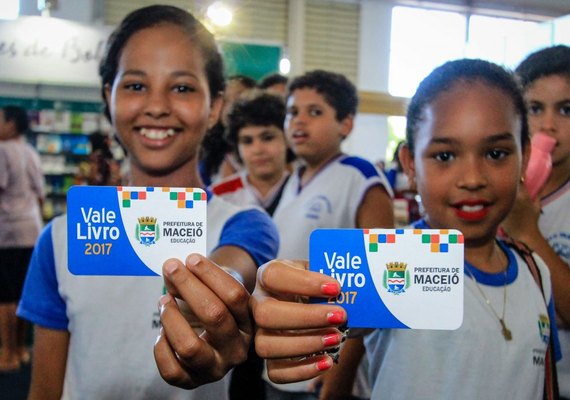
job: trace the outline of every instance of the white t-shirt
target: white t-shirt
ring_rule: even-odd
[[[559,189],[545,198],[541,199],[542,213],[539,219],[539,227],[541,232],[555,252],[570,266],[570,180]],[[559,329],[559,335],[561,347],[564,357],[557,364],[560,395],[570,399],[570,329]]]
[[[67,266],[67,246],[66,217],[58,217],[44,230],[33,254],[18,312],[19,316],[43,327],[71,332],[63,394],[63,399],[150,399],[227,399],[229,375],[220,381],[205,385],[190,391],[171,386],[160,377],[153,357],[153,345],[160,330],[160,319],[157,302],[164,290],[163,278],[159,276],[141,277],[119,276],[77,276],[70,273]],[[209,254],[219,246],[229,245],[241,247],[251,255],[258,265],[275,258],[278,244],[277,230],[266,213],[258,209],[246,209],[233,205],[213,195],[209,200],[207,209],[208,225],[207,250]]]

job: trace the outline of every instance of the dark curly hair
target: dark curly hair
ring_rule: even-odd
[[[289,94],[298,89],[308,88],[313,89],[323,96],[326,102],[335,109],[337,121],[341,121],[350,115],[356,115],[359,100],[356,88],[344,75],[332,72],[321,70],[316,70],[308,72],[301,76],[294,78],[289,87]]]
[[[286,113],[286,108],[284,100],[279,96],[278,96],[259,89],[250,92],[236,100],[231,109],[228,115],[227,140],[234,149],[238,146],[238,138],[240,130],[248,126],[275,126],[283,130]],[[288,149],[287,156],[288,163],[294,159],[294,154]]]
[[[258,85],[259,89],[266,89],[274,85],[280,84],[287,85],[289,80],[286,76],[276,73],[265,76],[265,77],[262,78]]]
[[[558,45],[546,48],[537,51],[531,54],[521,62],[515,71],[517,78],[525,91],[536,79],[552,75],[564,75],[570,78],[570,47],[563,45]]]
[[[496,64],[478,59],[461,59],[447,62],[433,70],[420,84],[408,107],[407,115],[406,138],[408,146],[413,154],[415,136],[423,117],[423,110],[441,94],[449,90],[460,82],[481,82],[501,90],[510,97],[521,121],[521,142],[524,149],[528,143],[529,135],[526,106],[520,88],[514,78],[513,74]]]
[[[194,44],[200,48],[205,60],[205,70],[211,96],[215,97],[223,92],[225,88],[225,81],[222,57],[212,34],[192,15],[183,9],[172,6],[162,5],[154,5],[135,10],[126,16],[119,25],[112,33],[108,39],[105,52],[99,64],[99,73],[102,83],[101,91],[104,103],[104,113],[110,121],[109,107],[105,97],[105,85],[112,85],[116,76],[121,52],[130,38],[139,31],[162,24],[170,24],[175,25],[187,31]]]

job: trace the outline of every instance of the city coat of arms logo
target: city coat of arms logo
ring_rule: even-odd
[[[383,283],[384,287],[389,291],[387,292],[397,295],[404,293],[406,289],[410,286],[410,280],[409,271],[406,272],[407,264],[402,262],[390,262],[386,264],[386,270],[383,275]]]
[[[160,239],[159,226],[155,217],[146,216],[138,218],[138,223],[136,227],[136,238],[142,245],[149,246],[156,243]]]

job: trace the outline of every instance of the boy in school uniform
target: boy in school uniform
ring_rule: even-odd
[[[262,90],[254,90],[236,101],[228,115],[228,140],[237,151],[237,155],[244,166],[242,170],[218,182],[214,183],[211,187],[212,192],[230,202],[239,205],[256,205],[263,208],[272,215],[280,199],[283,187],[289,175],[287,165],[294,157],[293,153],[288,149],[283,128],[285,116],[285,101],[280,97]]]
[[[310,234],[316,228],[375,228],[393,226],[392,192],[384,175],[370,162],[361,158],[342,154],[341,142],[351,133],[357,109],[358,99],[356,88],[344,75],[317,69],[296,78],[290,83],[285,122],[286,137],[299,162],[285,186],[280,202],[273,217],[280,235],[280,246],[278,258],[293,259],[307,259]],[[265,374],[268,398],[280,398],[279,392],[297,392],[299,398],[312,395],[312,388],[308,382],[279,385],[270,382]]]

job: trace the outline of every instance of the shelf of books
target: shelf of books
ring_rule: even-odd
[[[71,186],[76,185],[86,184],[85,179],[89,167],[88,160],[91,149],[89,135],[95,132],[110,133],[111,127],[101,111],[103,104],[94,102],[64,101],[0,97],[0,106],[9,105],[16,105],[25,108],[28,112],[31,130],[27,135],[27,139],[36,149],[39,153],[46,183],[46,196],[43,212],[46,221],[66,211],[66,193]]]

